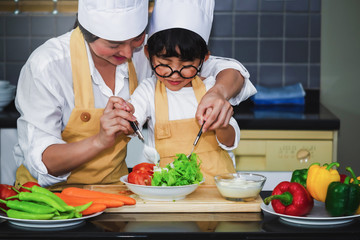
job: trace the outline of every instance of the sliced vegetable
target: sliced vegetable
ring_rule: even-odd
[[[133,167],[132,171],[136,171],[147,172],[153,173],[153,168],[157,165],[153,164],[144,162],[139,164],[138,164]]]

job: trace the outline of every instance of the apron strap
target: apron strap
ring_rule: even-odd
[[[90,67],[89,66],[87,53],[84,38],[78,26],[71,34],[70,43],[70,51],[72,71],[74,92],[75,100],[75,107],[94,108],[94,97],[93,93],[92,84],[89,84],[89,80],[91,81]],[[79,94],[82,92],[87,94]],[[78,81],[74,81],[75,78]]]
[[[156,139],[162,139],[171,137],[171,132],[169,123],[169,119],[168,102],[166,89],[165,84],[158,80],[157,81],[155,91],[155,117],[156,121],[155,126],[155,131],[154,129]],[[191,83],[198,103],[199,103],[206,92],[206,88],[203,82],[199,76],[195,76]]]
[[[133,93],[138,85],[138,82],[136,73],[135,69],[134,64],[133,64],[131,59],[129,59],[128,62],[129,81],[129,89],[130,95],[133,94]]]

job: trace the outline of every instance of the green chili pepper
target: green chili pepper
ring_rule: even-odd
[[[360,190],[359,181],[351,168],[347,166],[346,170],[350,172],[355,182],[350,183],[350,177],[346,177],[344,183],[338,182],[331,182],[328,187],[325,203],[325,207],[327,211],[331,216],[335,217],[347,215],[353,215],[356,211],[359,206],[360,202]]]
[[[77,206],[75,208],[76,212],[82,213],[80,212],[82,212],[92,205],[93,202],[92,201],[88,203],[83,205]]]
[[[74,210],[76,209],[72,206],[67,205],[62,199],[55,194],[49,190],[45,188],[35,185],[30,188],[22,186],[21,187],[30,191],[33,193],[40,193],[48,196],[52,198],[60,205],[68,211]]]
[[[30,213],[16,210],[12,209],[7,210],[0,208],[0,209],[6,213],[8,217],[12,218],[21,219],[40,220],[48,220],[53,218],[54,214],[52,213],[44,214]]]
[[[300,169],[293,171],[292,176],[290,182],[295,182],[299,183],[305,187],[306,189],[306,185],[308,169],[306,168],[304,169]]]
[[[6,198],[6,200],[11,199],[16,199],[16,198],[23,201],[27,201],[40,202],[45,203],[54,208],[60,212],[66,212],[67,210],[52,198],[44,194],[39,193],[25,192],[20,192],[19,194],[11,197]]]
[[[22,211],[30,213],[36,213],[40,214],[53,213],[56,215],[59,215],[59,212],[54,208],[47,205],[43,205],[32,202],[25,201],[21,201],[15,200],[7,201],[0,199],[0,203],[2,203],[6,204],[7,207],[11,209]]]
[[[51,219],[53,220],[57,220],[70,219],[74,217],[75,215],[75,211],[67,211],[69,212],[60,213],[60,215],[59,216],[55,216]]]

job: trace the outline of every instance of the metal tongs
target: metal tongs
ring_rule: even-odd
[[[187,158],[191,158],[190,157],[192,154],[195,148],[195,147],[197,144],[199,140],[201,135],[202,135],[202,130],[205,123],[205,122],[204,120],[203,124],[202,124],[200,129],[193,144],[193,147],[191,152],[187,157]]]

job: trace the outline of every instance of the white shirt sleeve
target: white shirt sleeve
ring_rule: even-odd
[[[250,75],[246,68],[239,62],[237,60],[228,58],[220,57],[210,56],[208,60],[204,62],[204,64],[200,75],[204,77],[215,76],[221,71],[225,69],[229,69],[229,68],[237,70],[241,73],[244,78],[244,83],[243,87],[238,95],[234,97],[229,100],[230,104],[234,106],[239,104],[240,102],[244,101],[257,92],[256,89],[250,80]]]
[[[42,152],[49,146],[55,144],[64,143],[61,137],[61,132],[63,125],[61,120],[63,115],[62,110],[62,105],[63,99],[59,93],[60,91],[55,81],[44,81],[44,79],[57,79],[56,68],[52,71],[38,70],[34,71],[34,64],[26,64],[23,68],[20,74],[16,99],[15,101],[17,108],[21,115],[17,122],[18,128],[18,145],[15,149],[15,153],[20,151],[16,148],[20,147],[23,154],[23,161],[17,161],[18,165],[23,164],[29,171],[34,178],[36,178],[41,186],[48,186],[60,182],[65,181],[67,177],[70,173],[64,176],[56,177],[49,175],[46,167],[42,161]],[[16,159],[17,154],[14,155]]]

